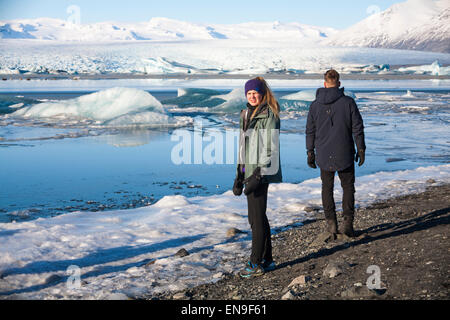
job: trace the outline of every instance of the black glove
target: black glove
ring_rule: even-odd
[[[355,158],[355,162],[358,162],[358,159],[359,161],[358,166],[362,166],[364,164],[365,160],[365,150],[363,149],[359,149],[361,150],[358,150],[356,155]]]
[[[240,196],[242,194],[243,188],[243,180],[237,177],[236,179],[235,177],[233,188],[233,194],[236,196]]]
[[[308,151],[307,153],[308,157],[307,162],[309,167],[314,168],[314,169],[317,168],[315,161],[315,155],[314,151]]]
[[[261,178],[260,167],[257,167],[251,176],[245,180],[244,179],[245,187],[244,194],[247,195],[248,195],[258,189],[258,188],[261,184]]]
[[[235,196],[239,196],[242,194],[243,188],[244,178],[244,174],[242,171],[243,169],[241,165],[238,165],[237,169],[237,173],[236,177],[234,181],[233,188],[233,193]]]

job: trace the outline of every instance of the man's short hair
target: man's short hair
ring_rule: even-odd
[[[324,80],[328,83],[333,85],[337,85],[339,81],[340,77],[339,73],[335,70],[333,69],[329,69],[324,75]]]

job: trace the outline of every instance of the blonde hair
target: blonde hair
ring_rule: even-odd
[[[265,93],[262,100],[261,104],[254,110],[251,116],[251,120],[253,118],[260,106],[265,104],[266,103],[267,103],[271,110],[273,114],[277,117],[279,117],[280,108],[278,103],[273,93],[264,78],[259,76],[255,78],[263,83]]]

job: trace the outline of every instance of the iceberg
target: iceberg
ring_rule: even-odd
[[[77,98],[61,101],[41,103],[21,108],[10,115],[14,117],[28,118],[46,120],[50,122],[79,121],[92,121],[96,124],[109,126],[164,125],[173,124],[174,120],[166,111],[162,104],[149,93],[143,90],[128,88],[116,87],[85,95]]]
[[[20,74],[20,70],[16,69],[12,69],[3,67],[4,68],[0,68],[0,74],[5,75],[11,75]]]
[[[290,100],[295,100],[313,102],[316,98],[316,93],[317,89],[309,89],[305,90],[302,90],[296,93],[291,94],[283,96],[279,99]],[[355,99],[356,97],[353,92],[346,90],[344,90],[344,94]]]
[[[398,72],[404,73],[419,74],[425,74],[441,76],[446,76],[450,75],[450,66],[446,67],[444,67],[440,64],[438,60],[436,60],[430,65],[423,65],[411,67],[403,67],[398,69]]]
[[[298,92],[291,94],[283,96],[279,99],[287,100],[291,100],[306,101],[311,102],[315,100],[316,96],[316,89],[308,89],[306,90],[302,90]]]
[[[0,95],[0,115],[13,113],[14,112],[19,108],[30,105],[35,104],[39,101],[37,100],[28,98],[18,97],[12,97],[8,96]]]
[[[306,90],[302,90],[298,92],[280,97],[279,99],[279,103],[282,111],[304,111],[309,109],[309,105],[316,99],[316,93],[317,89],[308,89]],[[347,90],[343,90],[345,95],[356,99],[356,97],[353,92]]]
[[[238,88],[234,89],[230,92],[225,94],[221,91],[208,89],[196,88],[187,88],[183,89],[178,89],[178,97],[176,98],[164,100],[162,103],[167,106],[174,106],[170,110],[195,111],[200,111],[214,113],[233,113],[238,112],[244,108],[247,102],[243,88]]]
[[[235,88],[230,93],[222,95],[214,96],[213,99],[222,99],[225,101],[212,109],[215,111],[220,112],[240,112],[246,106],[247,100],[245,96],[244,88]]]
[[[213,96],[218,96],[223,94],[223,92],[216,90],[197,88],[184,88],[182,89],[178,89],[178,96],[175,98],[163,100],[162,103],[166,105],[174,106],[179,109],[192,108],[205,108],[214,107],[219,105],[225,102],[225,100],[220,98],[214,99]]]

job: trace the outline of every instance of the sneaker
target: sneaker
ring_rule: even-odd
[[[263,258],[262,265],[263,269],[268,272],[269,271],[273,271],[276,267],[276,265],[274,261],[273,260],[269,262],[270,261],[265,261]]]
[[[265,272],[263,267],[259,264],[253,264],[250,262],[248,262],[246,266],[243,270],[239,272],[239,275],[243,278],[249,278],[263,275],[264,273]]]

